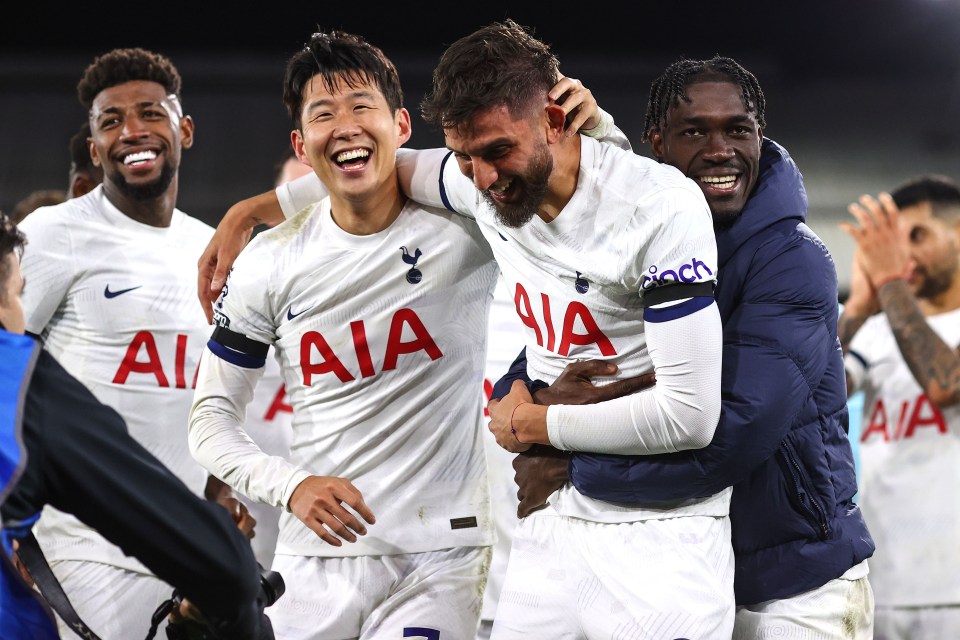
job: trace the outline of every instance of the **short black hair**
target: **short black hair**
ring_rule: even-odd
[[[952,222],[957,221],[960,217],[960,189],[954,181],[943,175],[930,174],[914,178],[901,185],[890,194],[899,209],[903,209],[923,203],[930,203],[933,216]]]
[[[716,56],[708,60],[681,59],[669,66],[651,85],[643,132],[643,140],[648,141],[651,130],[659,130],[664,126],[668,110],[682,100],[687,103],[692,102],[685,91],[686,87],[696,83],[713,81],[728,82],[739,86],[746,110],[754,112],[757,123],[761,129],[766,127],[765,114],[765,97],[755,76],[732,58]]]
[[[181,78],[178,71],[169,59],[162,55],[140,48],[116,49],[97,57],[86,69],[77,87],[78,98],[82,105],[89,111],[96,96],[105,89],[131,81],[142,80],[155,82],[163,86],[168,95],[174,95],[180,102]]]
[[[6,302],[6,285],[9,278],[11,277],[10,270],[7,265],[7,255],[14,252],[21,256],[23,249],[26,244],[26,237],[17,227],[15,223],[8,217],[4,213],[0,212],[0,302]]]
[[[434,71],[432,88],[421,104],[421,113],[427,123],[441,130],[469,126],[471,120],[479,112],[495,106],[506,105],[512,115],[521,116],[533,99],[543,99],[559,78],[558,61],[548,45],[534,37],[530,30],[509,19],[502,23],[494,23],[460,39],[448,47]]]
[[[362,84],[374,84],[383,95],[389,107],[395,112],[403,106],[403,96],[398,73],[394,65],[379,48],[369,43],[360,36],[340,31],[334,30],[329,32],[319,31],[313,34],[301,50],[290,58],[287,64],[284,80],[283,102],[296,128],[301,129],[301,114],[306,84],[315,76],[320,75],[326,89],[332,93],[337,90],[339,82],[344,82],[350,89]]]

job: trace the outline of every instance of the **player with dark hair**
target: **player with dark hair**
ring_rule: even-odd
[[[193,119],[183,114],[179,99],[180,77],[167,58],[141,49],[119,49],[98,57],[86,70],[77,88],[81,103],[89,109],[89,153],[94,165],[103,169],[103,183],[85,195],[33,215],[21,225],[32,249],[24,256],[23,271],[30,283],[24,297],[28,331],[41,336],[51,354],[101,401],[119,411],[132,436],[199,495],[205,490],[203,469],[189,457],[186,428],[195,374],[207,333],[206,322],[189,301],[196,257],[211,234],[211,228],[175,209],[181,152],[193,144]],[[36,527],[37,537],[56,575],[81,617],[106,640],[144,635],[157,603],[169,597],[170,587],[141,564],[72,516],[49,507]],[[247,532],[253,525],[229,489],[211,480],[205,493],[226,503]]]
[[[382,51],[354,35],[336,31],[315,34],[286,66],[284,98],[294,126],[291,137],[296,154],[329,186],[330,197],[299,211],[290,225],[259,234],[237,262],[215,307],[216,326],[201,366],[190,424],[191,451],[207,468],[247,496],[283,508],[274,567],[285,575],[290,594],[271,614],[279,635],[290,639],[435,637],[468,638],[475,634],[493,537],[480,420],[484,330],[497,267],[474,225],[453,213],[409,203],[397,186],[396,151],[410,137],[410,118],[402,106],[397,72]],[[293,438],[289,459],[266,454],[246,437],[241,416],[264,368],[268,344],[275,347],[293,409]]]
[[[871,561],[871,578],[876,594],[876,638],[886,640],[957,637],[960,632],[960,580],[955,569],[959,560],[956,541],[960,533],[960,509],[953,493],[960,480],[960,449],[956,440],[960,423],[960,187],[949,178],[929,174],[907,182],[888,195],[863,196],[849,207],[858,224],[842,225],[856,242],[850,293],[839,324],[850,391],[865,391],[860,450],[863,484],[861,504],[877,543],[877,553]]]

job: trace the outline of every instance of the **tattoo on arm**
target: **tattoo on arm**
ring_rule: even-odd
[[[907,283],[901,280],[888,283],[881,287],[878,293],[880,304],[887,317],[902,355],[914,377],[934,404],[940,407],[946,407],[960,402],[960,355],[945,343],[930,327]]]

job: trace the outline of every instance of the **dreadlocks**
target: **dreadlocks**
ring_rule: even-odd
[[[728,82],[739,85],[746,110],[754,112],[760,129],[765,128],[765,100],[764,95],[755,76],[731,58],[716,56],[709,60],[696,60],[682,59],[672,64],[652,83],[643,132],[643,140],[648,142],[651,129],[660,129],[665,123],[667,111],[681,100],[688,103],[691,101],[685,91],[686,87],[696,83],[713,81]]]

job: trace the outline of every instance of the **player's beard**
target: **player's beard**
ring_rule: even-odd
[[[930,299],[936,297],[950,289],[953,285],[957,272],[957,262],[955,259],[950,265],[932,272],[925,270],[921,270],[921,278],[916,290],[915,296],[920,299]]]
[[[136,184],[131,184],[120,171],[111,172],[110,179],[120,192],[131,200],[138,201],[145,201],[157,199],[168,190],[176,174],[176,168],[165,160],[160,175],[155,179],[149,182]]]
[[[537,212],[547,193],[548,183],[553,167],[553,159],[546,142],[540,141],[535,155],[528,164],[524,175],[518,175],[513,178],[514,183],[520,182],[510,187],[521,189],[521,198],[518,202],[508,203],[497,202],[487,191],[483,191],[483,196],[494,208],[498,222],[509,228],[520,228],[532,219]]]

